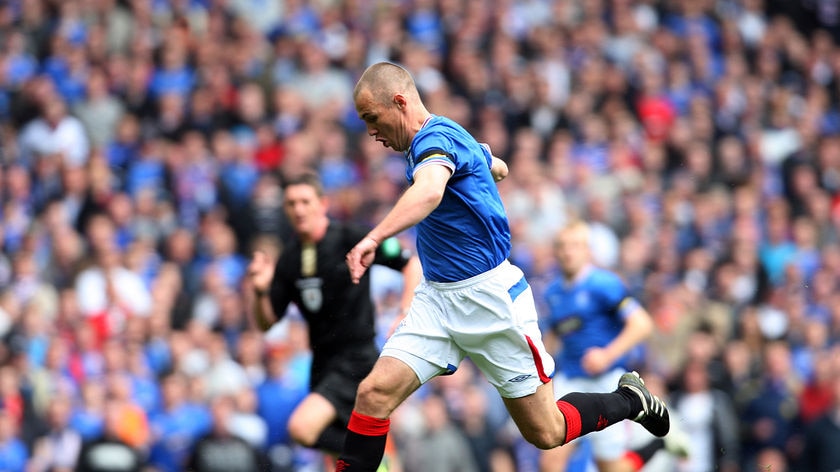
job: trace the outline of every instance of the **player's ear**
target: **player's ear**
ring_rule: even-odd
[[[406,106],[407,101],[404,95],[400,94],[395,94],[393,97],[393,101],[397,106],[400,110],[404,109]]]

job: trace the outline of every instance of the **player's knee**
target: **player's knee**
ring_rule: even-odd
[[[390,391],[380,382],[376,378],[368,377],[360,383],[357,390],[356,403],[356,410],[365,415],[383,418],[389,416],[395,407],[393,397]]]
[[[387,397],[387,393],[380,383],[375,380],[374,378],[368,377],[359,384],[357,391],[357,403],[365,406],[372,405],[381,404],[381,401]]]

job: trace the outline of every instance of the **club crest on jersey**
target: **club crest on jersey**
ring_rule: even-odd
[[[318,311],[322,307],[323,301],[322,287],[323,283],[322,279],[318,277],[312,277],[299,280],[295,283],[300,291],[303,304],[308,311]]]
[[[588,306],[590,303],[590,294],[584,291],[581,291],[577,293],[576,292],[574,302],[577,306],[582,307]]]

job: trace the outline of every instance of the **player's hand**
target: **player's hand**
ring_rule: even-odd
[[[584,354],[581,360],[582,367],[587,374],[592,375],[598,375],[606,371],[612,364],[613,360],[604,348],[589,348]]]
[[[248,274],[252,285],[255,291],[260,292],[266,292],[269,290],[273,276],[274,268],[274,261],[270,260],[267,254],[262,251],[255,251],[248,268]]]
[[[358,283],[367,269],[373,262],[378,242],[369,237],[364,237],[346,256],[346,260],[350,273],[351,279],[354,283]]]

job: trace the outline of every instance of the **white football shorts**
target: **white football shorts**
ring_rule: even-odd
[[[413,369],[422,384],[436,376],[453,372],[467,355],[504,398],[519,398],[534,393],[539,386],[549,382],[554,372],[554,360],[546,351],[541,338],[532,291],[520,269],[506,261],[496,268],[463,281],[448,283],[422,282],[417,288],[408,314],[384,346],[381,355],[400,359]]]

